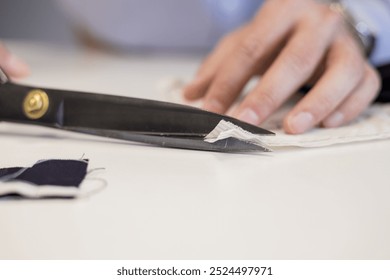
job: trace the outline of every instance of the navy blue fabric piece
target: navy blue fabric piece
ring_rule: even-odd
[[[0,169],[0,178],[2,178],[2,177],[11,175],[21,170],[22,169],[24,168],[20,167],[13,167],[11,168],[6,168]]]
[[[87,173],[88,162],[87,158],[82,160],[47,160],[38,162],[29,168],[23,168],[17,167],[0,169],[0,180],[9,181],[16,181],[14,180],[26,181],[35,185],[45,185],[68,186],[78,187],[84,179]]]

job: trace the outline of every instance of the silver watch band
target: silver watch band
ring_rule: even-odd
[[[366,56],[369,57],[375,48],[376,36],[367,23],[354,17],[348,10],[345,4],[340,0],[334,0],[330,2],[329,7],[333,10],[341,14],[345,19],[350,28],[355,36],[357,40],[360,44]]]

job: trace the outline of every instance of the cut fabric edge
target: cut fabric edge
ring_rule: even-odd
[[[294,147],[307,148],[313,148],[354,143],[366,142],[370,141],[390,139],[390,105],[385,106],[373,105],[361,117],[351,124],[342,127],[334,128],[316,128],[304,134],[296,135],[289,135],[280,130],[274,131],[277,135],[258,135],[251,133],[232,123],[222,119],[218,124],[204,139],[204,141],[212,143],[228,138],[233,138],[253,144],[257,145],[272,151],[272,148]]]
[[[230,122],[225,120],[221,120],[213,130],[209,134],[205,136],[204,141],[210,143],[214,143],[225,139],[232,138],[258,146],[262,147],[266,151],[272,151],[269,145],[266,144],[259,135],[256,135]]]

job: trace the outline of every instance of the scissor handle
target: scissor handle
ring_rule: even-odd
[[[50,94],[46,90],[15,84],[8,80],[4,83],[0,84],[0,120],[4,121],[35,124],[54,127],[60,127],[62,115],[58,114],[61,101],[61,96],[56,96],[56,94]],[[48,93],[50,96],[50,102],[49,100]]]

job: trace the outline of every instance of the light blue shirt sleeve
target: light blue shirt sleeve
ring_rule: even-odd
[[[359,20],[363,21],[375,32],[377,39],[375,48],[370,58],[371,62],[375,65],[381,65],[390,63],[390,0],[344,0],[343,2],[346,6],[352,15]]]
[[[232,31],[251,19],[257,12],[264,1],[262,0],[202,0],[206,6],[219,30],[223,34],[225,34]]]
[[[199,49],[205,50],[211,48],[222,36],[250,20],[265,0],[194,0],[190,1],[176,0],[109,0],[57,0],[70,19],[74,24],[88,31],[98,39],[116,46],[127,48],[152,48],[161,49],[168,48],[194,50]],[[354,16],[363,21],[374,30],[377,36],[377,42],[375,50],[371,57],[371,61],[375,65],[390,63],[390,0],[343,0],[347,7]]]
[[[255,14],[263,1],[258,0],[141,0],[64,0],[57,0],[62,9],[74,25],[85,30],[98,39],[118,47],[127,48],[177,49],[192,50],[199,49],[203,50],[210,49],[222,36],[245,23]]]

